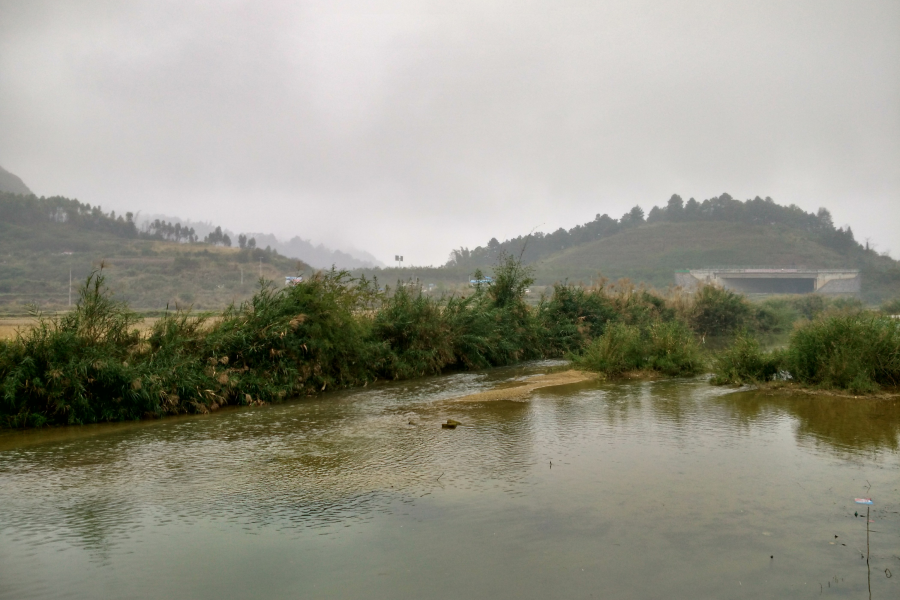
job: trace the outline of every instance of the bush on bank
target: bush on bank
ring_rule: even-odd
[[[855,393],[871,393],[885,387],[895,388],[900,386],[900,321],[877,313],[852,312],[824,314],[814,320],[803,323],[793,331],[786,349],[768,352],[761,351],[757,341],[746,334],[740,335],[729,349],[718,354],[713,363],[715,383],[752,383],[769,381],[776,377],[812,387],[845,390]]]
[[[586,346],[582,354],[573,356],[574,363],[582,368],[612,376],[631,371],[656,371],[669,376],[685,376],[698,374],[706,367],[704,356],[692,332],[680,321],[663,321],[659,320],[643,327],[622,322],[611,323],[602,335]]]

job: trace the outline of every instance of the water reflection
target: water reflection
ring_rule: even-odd
[[[470,580],[473,594],[481,596],[496,572],[517,573],[523,584],[496,590],[495,597],[514,597],[513,589],[534,596],[543,585],[573,586],[572,579],[553,579],[576,562],[593,556],[594,579],[584,579],[585,594],[597,591],[588,582],[622,580],[622,585],[605,584],[612,595],[652,596],[658,589],[644,588],[647,570],[684,589],[671,597],[690,597],[701,579],[709,596],[719,596],[758,554],[767,558],[751,572],[782,591],[800,571],[824,564],[843,568],[843,554],[824,559],[808,543],[821,533],[823,544],[855,531],[847,503],[867,479],[885,496],[899,479],[900,402],[742,393],[711,386],[701,379],[614,383],[587,382],[536,391],[528,402],[456,403],[451,399],[549,368],[547,363],[397,383],[272,406],[155,422],[0,435],[0,597],[53,596],[24,574],[54,564],[53,552],[81,552],[101,581],[108,581],[132,553],[150,562],[140,569],[155,578],[172,569],[177,545],[199,544],[212,563],[231,561],[225,548],[249,545],[248,536],[284,535],[258,551],[270,563],[303,551],[309,568],[284,567],[303,576],[304,585],[331,585],[330,596],[353,595],[350,585],[360,585],[358,597],[417,597],[441,597],[438,587],[394,579],[384,593],[372,593],[373,577],[386,568],[380,561],[416,564],[436,578],[439,565],[452,564]],[[775,547],[800,561],[781,574],[767,571]],[[878,505],[878,520],[886,535],[900,527],[889,506]],[[346,530],[364,536],[381,554],[360,556]],[[351,556],[356,575],[328,579],[330,565],[345,564]],[[428,531],[414,543],[401,544],[396,532]],[[288,577],[281,571],[259,584],[263,593]],[[98,593],[87,582],[74,587],[74,596],[89,597]],[[456,431],[439,428],[448,417],[464,423]],[[851,477],[841,467],[848,456],[855,461]],[[326,538],[337,541],[333,555],[323,544]],[[553,563],[553,577],[542,566]]]
[[[896,451],[900,442],[900,401],[882,399],[817,396],[803,394],[765,393],[753,391],[736,393],[724,396],[720,400],[721,405],[727,408],[732,416],[747,425],[778,415],[788,415],[793,418],[798,442],[814,445],[818,448],[839,454],[872,453],[883,451]]]

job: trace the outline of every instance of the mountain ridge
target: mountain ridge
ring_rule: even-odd
[[[22,195],[32,195],[33,193],[27,186],[20,177],[6,170],[0,165],[0,192],[3,192]]]

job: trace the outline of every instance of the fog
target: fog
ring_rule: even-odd
[[[811,210],[829,207],[837,225],[851,225],[858,238],[900,255],[900,1],[799,1],[447,2],[324,2],[154,1],[68,3],[0,0],[0,163],[40,195],[66,195],[110,209],[160,213],[213,222],[236,231],[269,231],[286,238],[296,235],[341,248],[362,247],[386,262],[401,253],[409,264],[443,264],[451,248],[582,223],[602,212],[618,217],[634,205],[663,204],[673,192],[700,200],[726,191],[740,200],[758,195]]]

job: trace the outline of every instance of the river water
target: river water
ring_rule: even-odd
[[[473,598],[900,598],[900,402],[771,395],[713,387],[702,379],[609,383],[587,382],[537,390],[525,401],[458,403],[451,399],[549,370],[554,363],[534,363],[520,367],[450,375],[338,393],[276,405],[155,421],[0,434],[0,598],[361,598],[372,599]],[[855,497],[872,497],[867,550],[865,506],[854,503]],[[455,431],[439,427],[448,417],[463,423]]]

